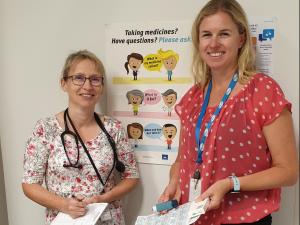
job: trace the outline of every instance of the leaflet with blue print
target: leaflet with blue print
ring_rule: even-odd
[[[135,225],[166,225],[164,224],[173,225],[188,225],[194,223],[201,215],[205,213],[209,203],[209,199],[208,198],[204,200],[199,202],[192,201],[179,206],[175,209],[170,210],[170,211],[166,214],[161,215],[157,213],[146,216],[139,216],[136,221]]]

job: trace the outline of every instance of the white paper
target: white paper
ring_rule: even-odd
[[[191,224],[197,220],[201,215],[205,213],[209,202],[208,198],[204,200],[199,202],[192,201],[194,202],[189,202],[179,206],[175,209],[170,210],[167,214],[159,215],[161,214],[153,214],[146,216],[139,216],[136,221],[134,225],[167,225],[165,224],[172,225],[187,225]]]
[[[89,204],[87,207],[87,212],[84,216],[74,219],[70,216],[67,214],[60,212],[58,214],[54,220],[52,221],[51,225],[95,225],[98,220],[105,209],[107,207],[108,203],[92,203],[94,204]]]
[[[200,216],[205,213],[209,203],[209,199],[207,198],[202,201],[198,202],[193,201],[191,204],[190,209],[188,214],[188,218],[189,218],[188,224],[191,224],[197,221]]]

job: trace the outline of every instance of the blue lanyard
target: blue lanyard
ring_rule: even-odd
[[[207,124],[204,131],[200,143],[200,133],[202,122],[204,115],[205,115],[209,100],[212,86],[212,80],[210,80],[206,95],[205,96],[204,102],[201,108],[200,117],[199,115],[198,119],[195,132],[196,137],[196,141],[198,149],[198,155],[197,160],[196,162],[200,164],[203,160],[202,159],[202,155],[204,147],[205,142],[208,135],[211,127],[214,121],[219,114],[223,106],[227,100],[231,92],[237,83],[238,77],[237,73],[235,73],[226,91],[214,113]]]

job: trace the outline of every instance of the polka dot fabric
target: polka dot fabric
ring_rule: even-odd
[[[195,85],[184,95],[179,104],[176,105],[175,109],[181,120],[182,128],[181,151],[180,156],[181,164],[180,169],[181,203],[187,202],[189,197],[189,182],[196,168],[201,171],[202,181],[202,192],[215,182],[231,175],[242,176],[247,175],[270,168],[272,163],[270,153],[265,139],[262,132],[263,126],[270,124],[276,119],[284,108],[286,108],[291,111],[291,104],[286,100],[282,91],[277,83],[271,78],[262,74],[256,74],[251,79],[243,88],[240,92],[229,98],[223,107],[219,115],[214,122],[206,141],[203,153],[203,162],[200,166],[196,164],[197,156],[197,149],[195,137],[195,128],[204,98],[202,89]],[[235,193],[226,195],[219,209],[210,211],[200,218],[195,224],[210,225],[214,225],[236,223],[247,223],[254,222],[264,217],[274,211],[278,210],[280,202],[280,189],[273,189],[270,190]],[[203,132],[205,124],[208,122],[216,107],[208,107],[202,123],[201,132]]]

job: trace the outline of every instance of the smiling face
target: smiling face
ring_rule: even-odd
[[[131,94],[129,97],[130,104],[135,105],[140,105],[142,101],[142,98],[140,96],[136,96]]]
[[[129,132],[132,138],[135,139],[139,139],[141,137],[142,133],[142,131],[138,128],[136,128],[132,126],[129,128]]]
[[[169,94],[171,95],[163,96],[163,100],[166,106],[170,108],[176,103],[176,95],[174,94]]]
[[[141,60],[131,57],[129,60],[129,66],[133,71],[137,71],[140,67],[142,63],[142,60]]]
[[[170,56],[170,57],[164,60],[163,59],[163,63],[166,69],[170,71],[174,70],[175,66],[176,68],[177,61],[175,57],[174,56]]]
[[[102,93],[103,89],[103,85],[98,86],[96,87],[91,85],[90,80],[86,80],[84,84],[81,86],[74,85],[71,78],[67,79],[61,79],[61,85],[64,91],[68,93],[69,99],[69,106],[85,108],[89,108],[93,109],[98,101]],[[85,59],[74,63],[71,67],[69,71],[68,76],[80,75],[84,75],[86,77],[97,76],[101,76],[97,70],[95,63],[87,59]]]
[[[174,139],[175,135],[176,137],[177,129],[173,126],[169,126],[171,127],[163,127],[163,133],[165,137],[167,140],[171,140]]]
[[[225,71],[236,67],[238,59],[238,54],[239,48],[243,46],[244,40],[244,35],[239,33],[237,25],[233,21],[231,17],[225,12],[220,11],[215,14],[205,17],[201,23],[199,27],[199,49],[201,57],[211,69],[212,73],[215,71]]]

